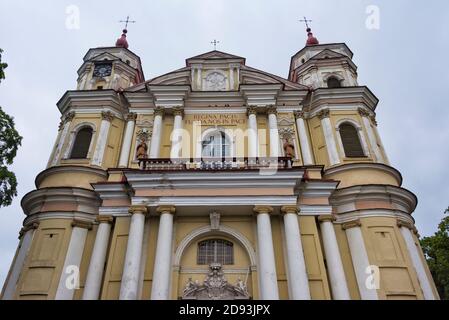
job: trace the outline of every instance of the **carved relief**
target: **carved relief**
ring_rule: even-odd
[[[182,299],[187,300],[248,300],[249,296],[246,285],[240,278],[235,285],[229,284],[223,273],[221,264],[213,263],[209,266],[209,273],[201,285],[198,280],[194,281],[190,277],[183,291]]]
[[[219,72],[213,72],[211,73],[205,77],[205,90],[210,91],[222,91],[226,90],[226,77],[222,74]]]

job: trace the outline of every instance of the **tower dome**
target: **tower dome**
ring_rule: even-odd
[[[117,40],[115,46],[118,47],[122,47],[127,49],[129,45],[128,44],[126,37],[127,30],[125,29],[124,29],[122,34],[120,38],[118,39]]]
[[[317,38],[313,36],[313,33],[312,33],[310,28],[307,28],[308,38],[306,44],[306,46],[311,46],[320,44]]]

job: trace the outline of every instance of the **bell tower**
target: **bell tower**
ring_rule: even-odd
[[[124,29],[122,35],[116,42],[114,47],[100,47],[90,49],[84,57],[82,66],[78,70],[77,90],[95,90],[112,89],[118,91],[122,90],[144,81],[144,75],[142,69],[140,58],[128,49],[129,45],[127,39],[127,29]]]
[[[353,53],[344,43],[320,44],[318,40],[313,34],[311,28],[306,29],[308,35],[305,47],[293,56],[291,60],[291,65],[289,73],[289,80],[304,85],[308,86],[314,89],[321,88],[358,87],[357,74],[357,66],[352,62]]]

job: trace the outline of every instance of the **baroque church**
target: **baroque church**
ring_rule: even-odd
[[[278,300],[331,300],[440,299],[421,250],[412,214],[417,206],[417,196],[402,187],[402,175],[390,165],[377,128],[376,111],[379,101],[369,88],[358,83],[358,73],[350,48],[344,43],[320,44],[309,28],[306,46],[292,56],[287,79],[249,66],[243,57],[215,50],[186,59],[184,67],[149,80],[145,79],[140,57],[129,49],[125,30],[114,46],[89,49],[79,70],[76,90],[68,90],[57,103],[61,118],[58,134],[46,168],[35,177],[36,188],[24,196],[21,203],[25,217],[19,236],[20,242],[2,291],[2,299],[128,300],[167,299],[203,300]]]

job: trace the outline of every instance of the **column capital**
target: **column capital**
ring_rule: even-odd
[[[416,229],[414,225],[410,222],[398,219],[397,220],[397,225],[399,228],[404,227],[409,229],[414,232]]]
[[[82,228],[90,230],[92,229],[92,222],[76,219],[74,219],[71,224],[71,225],[74,229],[75,227]]]
[[[173,115],[175,116],[179,116],[184,117],[184,109],[181,107],[174,107],[173,110]]]
[[[247,108],[247,114],[248,116],[253,114],[256,115],[257,115],[257,107],[255,106],[250,106],[248,107]]]
[[[126,119],[128,121],[135,121],[137,118],[137,114],[132,112],[131,112],[127,114]]]
[[[37,229],[39,225],[39,222],[33,222],[33,223],[26,225],[22,227],[19,233],[19,238],[21,238],[27,231]]]
[[[342,228],[343,230],[347,230],[352,228],[361,227],[362,224],[361,223],[360,219],[356,219],[342,224]]]
[[[320,120],[327,118],[329,118],[330,114],[330,110],[328,109],[325,109],[321,110],[321,111],[317,113],[317,117],[318,116]]]
[[[276,106],[272,105],[268,106],[267,107],[267,113],[268,115],[272,114],[277,115],[277,110]]]
[[[335,216],[331,214],[327,215],[321,215],[318,217],[318,221],[321,222],[333,222],[337,220]]]
[[[75,116],[75,112],[72,111],[72,112],[67,113],[67,114],[62,121],[63,121],[64,124],[68,122],[72,121]]]
[[[163,116],[165,112],[165,109],[162,107],[159,106],[155,108],[154,111],[154,116]]]
[[[96,222],[101,223],[105,223],[112,224],[113,220],[114,219],[112,215],[98,215],[96,218]]]
[[[112,122],[114,118],[114,114],[112,112],[108,111],[103,111],[102,110],[101,115],[102,120],[105,120],[109,122]]]
[[[175,206],[171,205],[161,205],[163,206],[159,206],[156,211],[158,214],[162,214],[167,213],[174,214],[176,210]]]
[[[295,120],[296,119],[303,119],[305,118],[305,114],[304,111],[298,110],[294,111]]]
[[[373,114],[371,117],[370,115],[370,119],[375,126],[377,127],[378,125],[376,118],[375,114],[374,116]]]
[[[143,205],[134,205],[129,208],[128,212],[132,214],[146,214],[148,211],[147,207]]]
[[[264,214],[262,213],[271,214],[273,212],[273,208],[269,206],[259,205],[257,206],[255,206],[253,210],[256,214]]]
[[[360,116],[364,117],[368,117],[370,116],[370,112],[369,112],[364,108],[358,108],[358,112],[360,115]]]
[[[298,214],[299,212],[299,211],[297,207],[298,206],[292,205],[281,206],[281,213],[286,214]]]

